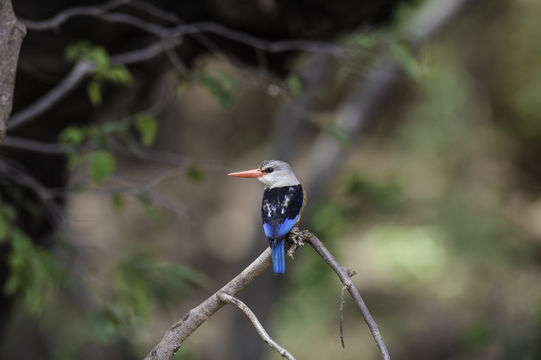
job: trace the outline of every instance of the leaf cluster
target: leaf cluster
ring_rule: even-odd
[[[89,61],[95,64],[96,68],[90,80],[87,85],[87,94],[93,106],[100,106],[103,101],[102,90],[104,83],[108,82],[121,85],[130,85],[133,81],[132,75],[124,65],[115,65],[111,64],[109,55],[103,47],[97,46],[85,41],[82,41],[68,46],[65,51],[65,55],[66,59],[72,62],[83,61]]]

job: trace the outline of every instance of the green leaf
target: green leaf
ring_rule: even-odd
[[[154,115],[148,114],[137,114],[135,120],[135,124],[138,131],[140,135],[142,143],[146,146],[150,146],[154,143],[158,129],[158,123]]]
[[[370,48],[374,46],[376,42],[374,36],[365,34],[358,34],[353,37],[353,43],[358,47],[366,49],[366,48]]]
[[[293,75],[289,75],[287,79],[287,83],[290,89],[291,93],[293,97],[297,97],[301,95],[303,90],[303,86],[300,80],[296,75],[292,74]]]
[[[109,57],[107,53],[103,48],[95,46],[91,48],[89,52],[87,54],[87,58],[90,60],[94,61],[96,64],[98,69],[100,69],[105,68],[109,66]]]
[[[109,68],[103,71],[103,76],[108,80],[114,83],[119,84],[130,84],[133,82],[133,78],[129,70],[125,66],[121,65],[117,65]]]
[[[124,126],[119,122],[115,121],[109,121],[102,124],[101,124],[99,128],[99,132],[103,135],[109,135],[117,133],[121,131],[122,131]]]
[[[92,181],[94,185],[98,186],[104,181],[114,172],[116,165],[116,161],[114,157],[110,152],[104,150],[100,150],[89,154],[88,161],[88,171]]]
[[[84,131],[80,127],[76,126],[68,126],[61,131],[58,137],[59,141],[64,144],[73,146],[81,144],[85,138]]]
[[[203,69],[199,73],[199,79],[202,86],[207,89],[210,93],[216,97],[216,98],[224,108],[232,108],[234,104],[234,93],[236,89],[236,82],[232,76],[224,72],[210,73]]]
[[[111,196],[111,205],[114,210],[118,212],[122,211],[124,209],[125,205],[125,200],[124,196],[120,193],[117,193]]]
[[[81,60],[87,60],[91,61],[95,63],[98,70],[97,71],[108,67],[110,62],[109,57],[105,49],[101,47],[93,45],[86,41],[82,41],[74,44],[70,44],[65,51],[65,55],[66,59],[73,62]]]
[[[187,169],[185,174],[187,178],[195,183],[201,183],[205,181],[205,175],[204,171],[200,168],[196,166],[191,166]]]
[[[58,262],[46,251],[35,247],[30,238],[25,233],[15,228],[11,233],[11,251],[8,257],[7,262],[10,273],[4,287],[5,294],[12,295],[18,293],[22,296],[30,312],[37,313],[41,311],[46,297],[51,294],[65,277],[65,271]]]
[[[414,79],[418,78],[421,72],[420,69],[420,65],[416,56],[411,46],[405,41],[400,41],[393,44],[391,50],[394,58],[401,66],[408,76]]]
[[[157,220],[158,216],[157,210],[153,203],[152,204],[152,200],[148,194],[144,193],[140,193],[136,195],[137,198],[143,206],[148,216],[153,220]]]
[[[93,79],[88,83],[87,88],[87,93],[92,105],[96,107],[102,104],[102,94],[101,90],[102,86],[102,82],[95,79]]]

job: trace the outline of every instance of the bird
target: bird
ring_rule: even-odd
[[[295,175],[291,167],[287,162],[279,160],[264,160],[257,169],[230,173],[227,175],[231,176],[245,178],[256,178],[265,185],[262,198],[261,211],[264,232],[272,251],[273,271],[275,275],[283,275],[285,272],[285,251],[284,246],[285,239],[293,228],[299,223],[303,211],[306,204],[306,195],[304,189]]]

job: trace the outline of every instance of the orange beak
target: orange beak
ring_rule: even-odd
[[[228,175],[230,176],[246,178],[256,178],[260,177],[264,175],[264,173],[258,169],[255,169],[251,170],[244,171],[229,173]]]

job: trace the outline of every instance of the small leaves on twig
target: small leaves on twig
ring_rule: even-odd
[[[102,87],[105,81],[118,84],[128,85],[132,83],[133,79],[128,69],[123,65],[112,65],[108,54],[104,48],[93,45],[85,41],[82,41],[68,46],[65,51],[66,59],[73,62],[84,61],[92,62],[95,66],[94,73],[87,86],[87,93],[92,105],[97,106],[102,105]]]

